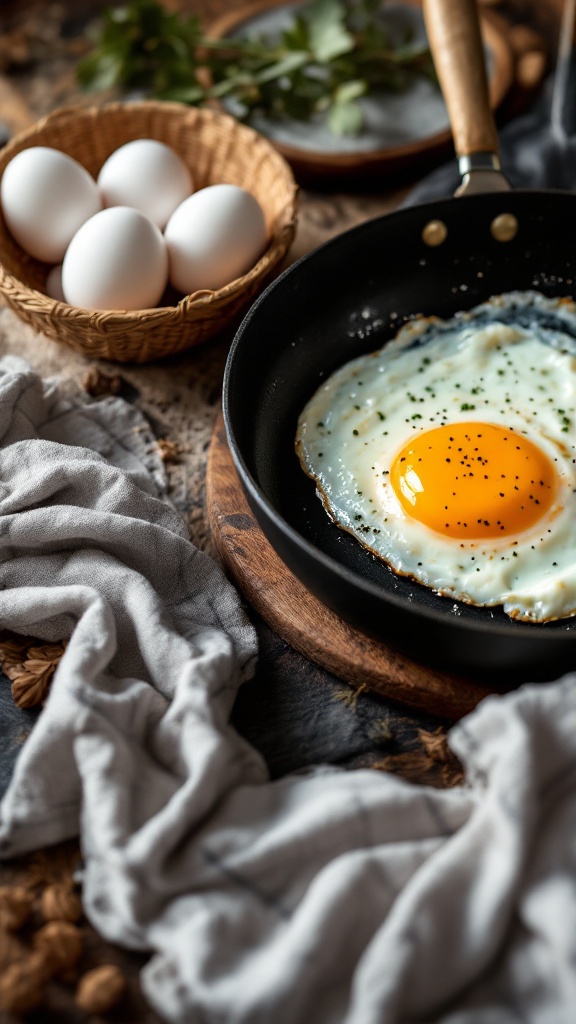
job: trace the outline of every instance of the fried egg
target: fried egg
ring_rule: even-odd
[[[576,304],[570,299],[549,299],[536,292],[510,292],[446,321],[423,317],[404,326],[395,339],[376,352],[356,358],[332,374],[318,389],[299,416],[295,447],[304,471],[315,480],[318,494],[331,518],[397,573],[409,576],[442,595],[480,606],[501,605],[511,618],[540,622],[576,615]]]

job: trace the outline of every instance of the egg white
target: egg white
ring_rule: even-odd
[[[576,304],[566,299],[549,299],[536,292],[515,292],[497,297],[448,321],[423,319],[406,324],[395,339],[376,352],[356,358],[332,374],[313,395],[299,418],[295,446],[304,471],[316,481],[318,493],[333,521],[400,574],[410,576],[440,594],[481,606],[502,605],[510,617],[539,622],[576,615]],[[449,537],[431,529],[405,512],[388,479],[395,455],[417,434],[451,422],[497,423],[526,436],[547,455],[557,473],[557,489],[552,507],[533,527],[513,536],[471,540]]]

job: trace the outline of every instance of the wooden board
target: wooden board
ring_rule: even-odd
[[[208,455],[207,474],[207,512],[214,543],[228,572],[251,606],[291,646],[325,669],[356,687],[367,687],[385,697],[455,721],[472,709],[493,690],[470,679],[438,671],[412,661],[383,643],[373,639],[351,626],[317,600],[287,568],[265,538],[248,505],[227,444],[222,415],[215,424]]]

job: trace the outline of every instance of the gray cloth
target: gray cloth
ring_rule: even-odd
[[[434,1020],[448,1024],[572,1024],[576,999],[576,686],[572,675],[554,684],[525,686],[513,694],[489,699],[450,732],[450,746],[465,764],[467,785],[442,792],[378,772],[321,767],[270,782],[262,758],[228,724],[235,691],[254,665],[255,636],[234,591],[215,565],[188,542],[180,517],[153,494],[163,482],[146,446],[138,452],[114,441],[124,414],[125,437],[138,437],[145,428],[122,403],[64,404],[54,384],[44,387],[33,372],[13,361],[0,365],[0,621],[3,626],[49,640],[70,638],[46,704],[23,750],[0,808],[0,853],[5,858],[79,834],[84,858],[83,897],[86,914],[103,936],[126,947],[153,952],[141,978],[148,1000],[167,1021],[191,1024],[405,1024]],[[96,438],[109,460],[74,442],[91,437],[88,421],[97,421]]]

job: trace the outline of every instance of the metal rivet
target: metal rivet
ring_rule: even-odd
[[[503,213],[494,218],[491,224],[491,233],[495,240],[501,242],[507,242],[511,240],[516,236],[519,226],[517,219],[513,214],[507,213]]]
[[[448,232],[446,224],[440,220],[432,220],[425,225],[422,231],[422,239],[427,246],[434,247],[441,245],[446,239]]]

